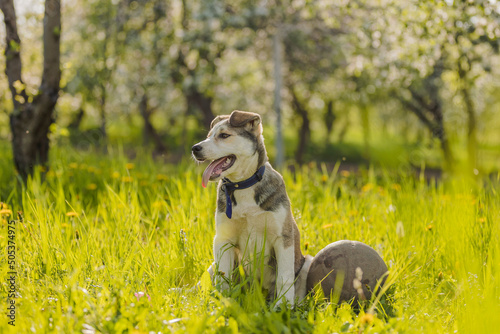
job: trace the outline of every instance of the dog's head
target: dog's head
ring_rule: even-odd
[[[202,184],[205,188],[209,180],[214,181],[221,177],[227,177],[234,176],[236,181],[240,178],[244,178],[255,173],[258,167],[267,162],[267,155],[263,144],[261,117],[255,113],[234,110],[230,115],[217,116],[211,123],[211,129],[206,139],[192,147],[192,155],[198,161],[212,160],[203,175]]]

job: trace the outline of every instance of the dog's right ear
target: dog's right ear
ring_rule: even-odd
[[[219,122],[229,118],[231,116],[227,115],[221,115],[217,116],[211,123],[210,128],[211,130],[215,125],[215,124],[219,123]]]

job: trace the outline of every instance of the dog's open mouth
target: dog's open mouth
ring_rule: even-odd
[[[205,187],[207,186],[209,180],[213,180],[219,177],[222,172],[228,169],[233,165],[236,158],[234,155],[230,155],[215,160],[211,162],[205,170],[202,177],[202,186]]]

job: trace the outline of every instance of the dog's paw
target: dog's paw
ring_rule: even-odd
[[[283,310],[289,309],[293,309],[294,307],[294,303],[286,299],[286,298],[283,297],[275,301],[274,305],[272,306],[272,310],[276,312],[280,312]]]

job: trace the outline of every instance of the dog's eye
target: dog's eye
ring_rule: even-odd
[[[226,133],[222,133],[217,137],[224,139],[228,138],[230,135]]]

